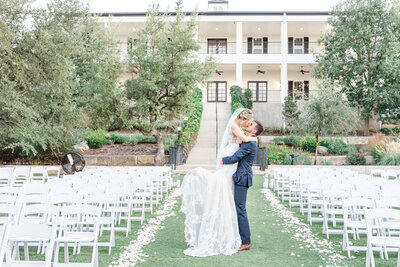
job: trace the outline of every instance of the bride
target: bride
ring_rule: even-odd
[[[196,168],[185,175],[182,184],[182,202],[181,211],[186,214],[185,225],[185,239],[189,246],[184,252],[187,256],[202,257],[212,256],[220,254],[229,255],[237,252],[241,244],[241,238],[239,234],[238,224],[233,194],[233,182],[232,175],[236,170],[237,164],[227,165],[221,165],[221,159],[226,156],[232,156],[239,148],[241,142],[257,141],[257,137],[249,137],[244,134],[240,126],[246,126],[252,119],[253,115],[251,110],[247,109],[237,109],[232,115],[228,123],[223,136],[218,153],[216,162],[217,168],[216,172],[211,172],[202,168]]]

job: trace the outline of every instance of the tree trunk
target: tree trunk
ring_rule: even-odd
[[[159,133],[157,133],[153,135],[156,139],[158,147],[157,153],[155,157],[155,166],[163,166],[164,164],[164,146],[161,133],[157,132]]]
[[[316,149],[315,154],[314,165],[317,165],[317,157],[318,153],[319,139],[317,134],[316,137]]]
[[[369,136],[369,123],[370,119],[371,118],[367,117],[364,122],[364,136]]]

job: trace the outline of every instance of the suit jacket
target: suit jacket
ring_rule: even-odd
[[[238,162],[237,170],[233,175],[233,179],[235,184],[248,187],[252,186],[253,175],[252,168],[253,163],[257,152],[257,147],[256,142],[243,142],[241,147],[236,153],[229,157],[223,157],[223,164],[233,164]]]

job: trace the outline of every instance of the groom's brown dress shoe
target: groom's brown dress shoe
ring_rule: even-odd
[[[241,245],[238,251],[250,250],[250,244],[246,245]]]

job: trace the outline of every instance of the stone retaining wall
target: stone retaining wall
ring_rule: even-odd
[[[155,155],[85,155],[84,158],[86,162],[86,165],[103,166],[145,166],[154,165],[154,161]]]
[[[350,136],[346,137],[341,137],[341,138],[346,144],[363,145],[367,145],[368,143],[368,136]],[[262,142],[265,143],[272,143],[272,140],[276,137],[280,137],[278,136],[260,136]],[[325,137],[320,137],[323,138]]]

